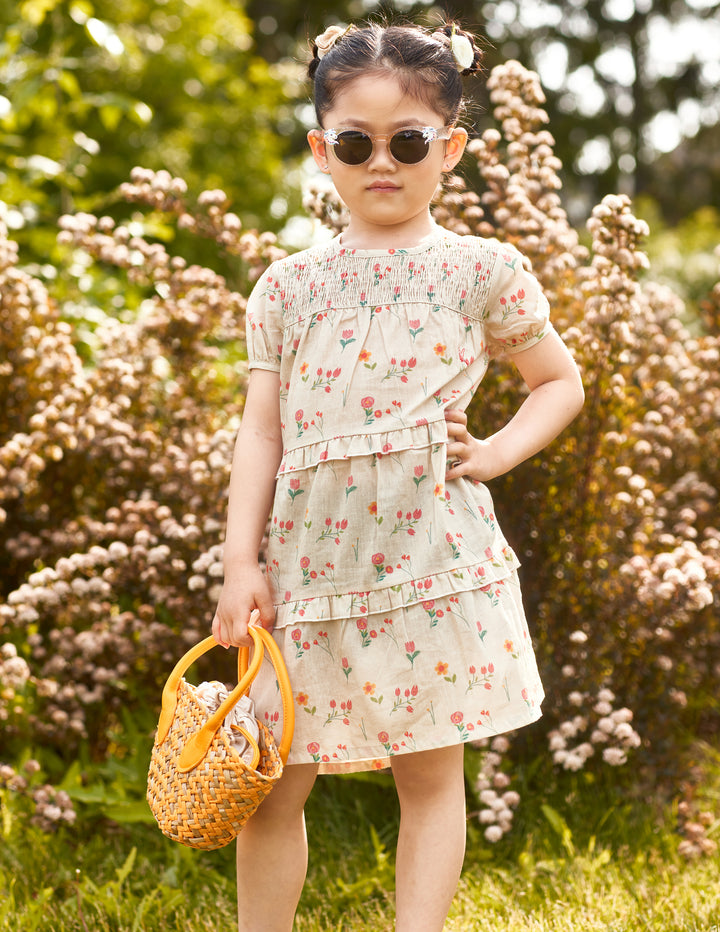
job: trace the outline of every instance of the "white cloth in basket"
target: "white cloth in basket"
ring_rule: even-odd
[[[239,727],[243,729],[257,742],[259,738],[259,730],[255,714],[254,702],[246,695],[240,698],[224,720],[223,727],[226,732],[231,745],[248,765],[252,767],[253,748]],[[199,684],[196,688],[196,696],[207,708],[209,715],[212,715],[227,698],[229,694],[227,688],[221,683],[216,680]]]

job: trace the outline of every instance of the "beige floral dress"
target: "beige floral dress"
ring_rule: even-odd
[[[466,409],[494,354],[519,352],[538,343],[549,331],[548,304],[517,251],[494,240],[458,236],[438,227],[430,239],[411,249],[344,249],[339,238],[272,263],[253,291],[246,311],[249,367],[278,371],[284,452],[278,473],[266,559],[276,605],[275,637],[286,660],[296,705],[296,728],[289,763],[319,762],[321,773],[385,767],[393,755],[448,746],[515,729],[539,718],[543,694],[523,610],[517,575],[518,560],[500,530],[487,486],[467,479],[446,480],[446,408]],[[266,664],[251,693],[263,718],[277,731],[282,721],[273,669]]]

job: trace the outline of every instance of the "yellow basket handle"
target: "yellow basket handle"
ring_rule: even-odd
[[[252,659],[248,665],[249,648],[241,648],[238,657],[238,684],[216,711],[186,743],[179,757],[178,768],[181,772],[187,772],[199,764],[207,753],[214,737],[227,715],[241,697],[247,693],[260,668],[266,649],[274,667],[280,689],[283,711],[283,732],[277,749],[284,764],[287,760],[294,732],[294,708],[290,683],[284,661],[278,647],[271,634],[262,627],[252,623],[253,617],[258,617],[257,613],[253,613],[248,631],[254,642]],[[167,679],[162,695],[162,708],[158,724],[157,739],[160,744],[165,739],[172,723],[177,703],[177,695],[183,675],[198,658],[219,644],[211,635],[193,647],[180,659]]]

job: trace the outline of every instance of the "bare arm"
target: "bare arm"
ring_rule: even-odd
[[[481,481],[486,481],[510,471],[517,465],[542,450],[572,421],[582,408],[584,394],[580,375],[573,359],[559,336],[552,330],[540,343],[513,356],[513,361],[531,391],[513,418],[499,431],[487,439],[475,439],[467,430],[467,417],[463,411],[451,409],[446,411],[449,439],[447,451],[448,463],[457,463],[445,473],[448,480],[464,476]]]
[[[243,416],[235,447],[230,482],[226,537],[224,551],[225,577],[212,628],[213,635],[220,643],[236,645],[252,643],[247,634],[248,621],[253,610],[258,608],[262,625],[269,630],[274,626],[274,611],[272,593],[265,576],[258,563],[258,554],[274,495],[276,472],[282,456],[282,443],[279,406],[279,377],[277,373],[254,368],[251,372]]]

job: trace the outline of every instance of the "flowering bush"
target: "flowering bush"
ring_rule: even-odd
[[[41,283],[19,267],[15,246],[0,227],[0,544],[4,564],[0,610],[0,715],[10,760],[26,744],[48,743],[67,756],[86,741],[97,758],[105,754],[122,705],[155,717],[162,680],[185,646],[207,633],[222,570],[221,535],[235,428],[241,412],[246,373],[242,359],[243,315],[249,285],[280,251],[272,235],[244,232],[221,191],[205,192],[191,204],[182,180],[136,168],[123,192],[129,202],[216,242],[241,262],[239,291],[211,270],[188,264],[145,235],[138,219],[128,226],[84,213],[63,219],[60,241],[101,267],[112,267],[145,296],[137,312],[115,313],[88,307],[90,360],[79,355],[79,336]],[[527,256],[554,306],[554,321],[585,375],[587,399],[583,413],[552,447],[492,486],[504,525],[523,562],[524,593],[548,697],[543,721],[529,737],[560,771],[622,764],[628,759],[669,770],[680,761],[687,734],[712,734],[718,727],[715,687],[720,670],[720,623],[715,597],[720,570],[717,494],[720,464],[720,284],[701,306],[707,335],[693,337],[680,322],[684,308],[676,295],[648,278],[642,240],[647,231],[624,196],[607,196],[590,218],[591,250],[582,247],[562,208],[553,146],[537,77],[512,61],[494,71],[489,82],[498,126],[470,145],[486,188],[478,195],[456,176],[441,191],[435,208],[438,221],[459,232],[495,235],[514,244]],[[487,749],[479,778],[480,820],[490,841],[508,832],[519,797],[507,774],[514,736],[502,736]],[[488,434],[517,407],[520,386],[498,365],[483,385],[474,417],[477,434]],[[341,224],[342,209],[327,192],[311,196],[307,206],[331,225]]]
[[[4,566],[0,629],[2,649],[0,715],[10,747],[39,739],[71,754],[81,739],[89,739],[96,754],[103,754],[110,724],[126,702],[154,710],[163,674],[186,645],[204,635],[222,569],[220,543],[234,434],[242,403],[245,374],[238,347],[243,331],[245,298],[209,269],[193,266],[111,220],[82,214],[63,219],[60,240],[73,250],[82,250],[98,263],[124,270],[128,281],[148,294],[138,313],[126,321],[89,307],[86,316],[95,321],[93,359],[85,366],[73,342],[74,332],[41,283],[17,267],[16,248],[0,228],[0,307],[2,358],[0,369],[0,533]],[[280,253],[271,236],[242,233],[221,192],[204,192],[190,213],[181,180],[137,169],[124,192],[128,200],[177,216],[178,225],[214,238],[226,250],[242,257],[248,281]]]

